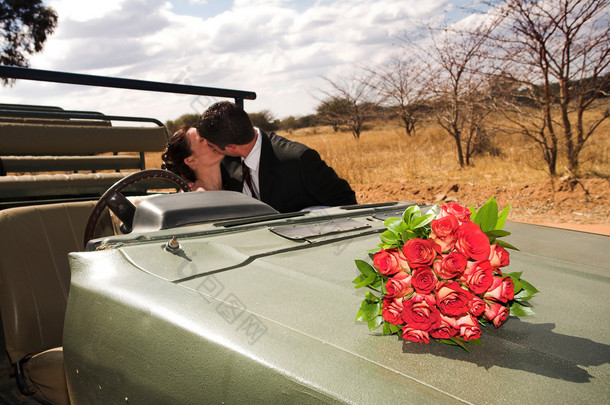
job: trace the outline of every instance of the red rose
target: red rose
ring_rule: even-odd
[[[478,225],[472,222],[467,222],[460,227],[457,234],[457,239],[455,245],[455,249],[466,255],[468,257],[477,261],[488,260],[490,253],[490,246],[488,237],[483,233]]]
[[[497,329],[508,317],[510,312],[508,308],[499,303],[492,301],[487,301],[485,311],[484,318],[492,322]]]
[[[457,323],[457,319],[452,317],[444,316],[441,312],[440,319],[440,323],[438,327],[430,332],[430,336],[434,338],[443,339],[449,339],[455,336],[459,333],[460,329],[459,325]]]
[[[434,303],[433,297],[429,300],[426,296],[417,295],[402,303],[404,303],[402,314],[403,320],[409,328],[425,331],[436,328],[439,323],[439,316],[440,314]]]
[[[471,293],[464,289],[462,287],[457,281],[448,282],[442,283],[436,292],[437,305],[441,313],[447,316],[452,316],[456,317],[468,313],[468,306],[471,299]]]
[[[490,251],[489,260],[492,266],[496,268],[499,267],[504,267],[509,265],[510,261],[509,257],[509,253],[504,248],[500,246],[496,243],[490,247]]]
[[[477,318],[483,314],[485,310],[485,301],[473,294],[471,296],[471,301],[469,302],[468,311],[470,314]]]
[[[393,299],[384,299],[383,306],[382,315],[385,321],[397,325],[402,323],[402,319],[401,315],[403,307],[403,298],[395,298]]]
[[[457,319],[457,323],[460,329],[459,335],[464,341],[481,338],[482,331],[476,318],[469,314],[467,314]]]
[[[431,221],[431,233],[430,238],[434,240],[439,245],[442,252],[447,252],[453,249],[457,236],[457,231],[459,227],[459,221],[453,216],[445,216],[445,217],[436,219]]]
[[[402,250],[410,267],[412,268],[424,265],[431,265],[433,262],[436,256],[435,244],[433,240],[429,239],[424,240],[424,239],[415,238],[407,241],[403,246]]]
[[[428,294],[434,290],[436,286],[437,282],[437,278],[433,271],[432,271],[430,267],[418,267],[413,270],[411,281],[412,286],[418,293],[424,295]]]
[[[488,260],[480,262],[468,262],[465,270],[460,279],[461,281],[465,282],[470,290],[475,294],[482,294],[486,292],[493,283],[493,270]]]
[[[403,270],[409,270],[409,268],[403,253],[397,249],[390,249],[386,250],[382,250],[374,254],[373,259],[373,265],[378,269],[381,274],[387,275],[391,275]]]
[[[461,252],[453,251],[447,255],[443,256],[441,260],[438,260],[434,262],[433,266],[438,276],[442,279],[449,279],[457,277],[461,275],[465,269],[467,264],[467,258]]]
[[[402,297],[414,291],[411,283],[412,277],[406,272],[402,271],[397,273],[387,281],[386,286],[386,290],[387,292],[386,297],[391,298],[395,298]]]
[[[492,284],[486,292],[485,291],[484,298],[487,299],[491,299],[505,303],[510,300],[514,299],[514,284],[511,278],[507,277],[493,276],[493,280]]]
[[[429,342],[429,336],[428,332],[417,329],[412,328],[408,326],[404,326],[402,330],[402,337],[405,339],[416,342],[422,342],[428,344]]]
[[[460,205],[456,203],[449,203],[442,206],[438,217],[441,218],[447,216],[453,216],[458,220],[460,224],[470,221],[471,212],[467,208]]]

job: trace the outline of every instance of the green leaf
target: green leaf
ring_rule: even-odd
[[[495,228],[496,229],[501,230],[505,224],[511,206],[510,204],[502,210],[498,216],[498,217]]]
[[[378,273],[377,272],[374,267],[370,264],[362,260],[357,259],[355,262],[356,265],[359,270],[363,275],[368,276],[372,274],[374,275]]]
[[[519,249],[512,245],[501,240],[497,240],[496,242],[498,245],[503,247],[507,249],[511,249],[514,250],[519,251]]]
[[[394,245],[398,243],[398,237],[395,233],[390,230],[387,230],[380,234],[381,241],[389,245]]]
[[[482,231],[485,232],[489,231],[495,228],[498,220],[498,207],[494,197],[491,197],[477,212],[474,218],[473,222],[479,225]]]
[[[376,248],[365,251],[365,253],[369,255],[373,255],[381,250],[381,247],[377,247],[379,248]]]
[[[379,302],[381,299],[369,291],[368,291],[366,292],[365,293],[365,297],[367,301],[377,303],[375,302]]]
[[[432,214],[430,214],[417,218],[413,220],[411,225],[412,229],[422,228],[423,227],[429,224],[436,217]]]
[[[535,293],[533,294],[524,289],[521,289],[519,293],[514,295],[514,299],[516,300],[523,301],[527,301],[533,297]]]
[[[364,299],[358,312],[355,321],[362,321],[367,322],[373,319],[378,316],[381,308],[381,302],[370,302]]]
[[[375,281],[376,275],[374,274],[367,276],[364,278],[353,287],[357,289],[367,286]]]
[[[505,275],[510,277],[513,281],[514,282],[520,280],[521,275],[523,274],[523,271],[519,272],[505,273]]]
[[[468,343],[474,345],[478,347],[482,347],[482,343],[480,339],[471,339],[473,340],[469,340]]]
[[[477,212],[475,207],[471,203],[471,205],[469,209],[469,210],[471,213],[471,220],[475,217]]]
[[[470,349],[465,342],[463,342],[460,338],[454,337],[453,337],[449,339],[439,339],[440,342],[451,345],[456,345],[460,347],[469,353],[471,353]]]
[[[522,317],[529,316],[534,314],[534,311],[529,307],[525,305],[522,304],[526,304],[518,301],[514,301],[511,306],[510,309],[510,315],[513,316]]]
[[[491,229],[493,230],[486,231],[485,234],[489,236],[500,237],[502,237],[510,235],[511,233],[507,231],[496,229]]]
[[[378,316],[368,321],[368,326],[370,331],[371,331],[379,327],[383,322],[383,317],[380,315],[378,315]]]
[[[368,287],[377,291],[379,287],[385,284],[381,277],[377,277],[372,283],[370,283]]]
[[[384,322],[383,327],[383,335],[391,335],[392,333],[389,325],[391,325],[390,323],[386,322]]]
[[[453,341],[454,340],[438,338],[437,341],[444,344],[457,346],[458,344]]]
[[[436,204],[432,206],[424,213],[429,214],[434,216],[432,217],[437,217],[440,211],[440,207]]]
[[[403,241],[407,241],[418,237],[420,236],[413,231],[414,230],[409,229],[405,232],[403,232],[402,237]]]
[[[515,280],[513,279],[514,288],[514,292],[515,296],[516,297],[521,290],[522,292],[523,287],[522,282],[521,284],[520,280]]]
[[[387,218],[384,222],[385,227],[389,230],[397,234],[404,232],[407,228],[407,226],[405,222],[400,218],[396,217]]]
[[[523,288],[520,278],[523,272],[515,272],[511,273],[505,273],[505,276],[509,276],[513,282],[514,286],[514,293],[516,294],[522,290]]]
[[[526,301],[530,299],[536,294],[540,291],[535,288],[535,287],[528,282],[522,279],[519,280],[519,281],[521,289],[520,289],[518,294],[516,294],[514,298],[521,301]]]
[[[384,320],[383,325],[383,334],[386,335],[392,335],[396,333],[399,333],[401,329],[400,326],[395,325]]]
[[[413,205],[409,207],[408,207],[403,214],[403,221],[409,226],[411,222],[413,217],[417,217],[421,216],[421,208],[417,205]]]

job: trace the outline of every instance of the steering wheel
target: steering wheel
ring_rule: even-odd
[[[130,232],[133,222],[135,211],[135,207],[121,192],[129,186],[141,181],[153,178],[163,178],[169,180],[186,192],[191,191],[188,182],[178,175],[168,170],[154,169],[149,169],[136,172],[120,180],[114,184],[101,196],[89,217],[86,227],[84,237],[84,247],[93,237],[95,228],[104,209],[107,207],[122,221],[126,233]]]

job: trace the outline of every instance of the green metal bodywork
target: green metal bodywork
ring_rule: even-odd
[[[404,211],[406,204],[386,207],[353,209],[335,208],[311,212],[298,217],[227,226],[221,223],[190,226],[150,233],[119,236],[103,240],[102,250],[70,254],[72,277],[64,333],[64,351],[70,395],[74,404],[97,403],[392,403],[604,403],[610,396],[610,345],[609,326],[610,237],[509,222],[504,228],[513,234],[505,240],[522,250],[512,251],[509,271],[525,271],[525,277],[542,291],[532,301],[536,314],[527,318],[510,318],[501,328],[485,327],[481,347],[473,347],[472,353],[432,342],[428,346],[370,332],[366,324],[353,321],[365,291],[354,289],[351,281],[359,274],[353,259],[366,259],[365,252],[379,244],[379,234],[384,228],[380,216]],[[311,227],[342,218],[360,222],[366,227],[292,241],[272,231],[279,226]],[[176,235],[182,249],[174,253],[164,248],[171,237]]]

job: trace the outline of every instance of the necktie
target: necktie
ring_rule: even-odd
[[[251,193],[252,197],[258,199],[258,197],[255,192],[253,186],[250,171],[247,165],[243,162],[242,163],[242,167],[243,179],[245,183],[246,183]]]

